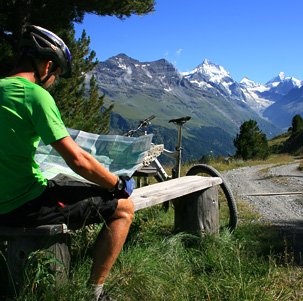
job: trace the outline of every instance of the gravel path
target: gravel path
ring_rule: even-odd
[[[303,192],[303,172],[297,170],[298,163],[286,165],[266,165],[240,168],[228,171],[224,173],[224,177],[230,185],[237,201],[244,201],[255,208],[261,215],[260,220],[269,221],[274,225],[278,227],[297,241],[295,245],[297,256],[301,251],[303,255],[303,194],[297,192]]]

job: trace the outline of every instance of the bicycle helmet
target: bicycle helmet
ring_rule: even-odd
[[[64,78],[69,78],[72,76],[71,63],[71,58],[70,53],[68,48],[62,40],[55,34],[41,27],[33,25],[27,25],[22,35],[19,46],[20,51],[24,53],[25,52],[29,56],[35,58],[42,58],[51,60],[58,66],[62,69],[60,76]]]

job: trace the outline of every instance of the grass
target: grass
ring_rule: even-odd
[[[244,161],[240,159],[236,159],[232,158],[227,159],[222,157],[214,158],[209,156],[209,160],[205,163],[212,166],[219,171],[229,170],[248,166],[264,165],[269,164],[273,164],[277,165],[282,164],[286,164],[293,163],[297,157],[287,154],[272,154],[265,160],[250,160]],[[193,164],[189,164],[189,168],[191,165],[195,165]]]
[[[151,208],[144,210],[137,215],[126,243],[107,280],[106,287],[112,296],[120,300],[299,300],[303,297],[302,270],[300,266],[295,263],[287,252],[288,244],[284,239],[280,240],[278,231],[269,225],[256,223],[256,215],[244,205],[239,207],[239,213],[243,218],[237,230],[231,235],[226,231],[221,232],[220,237],[206,236],[201,240],[198,236],[182,233],[174,233],[172,222],[173,211],[170,209],[168,213],[164,213],[161,207]],[[92,236],[81,248],[77,242],[73,250],[78,260],[73,261],[70,281],[58,290],[48,290],[38,296],[34,294],[24,292],[18,300],[87,300],[88,297],[85,288],[91,262],[89,254]]]
[[[258,216],[255,211],[244,202],[238,200],[239,222],[237,229],[231,234],[223,229],[218,236],[205,235],[202,239],[198,236],[184,233],[175,233],[173,225],[173,208],[165,213],[160,205],[136,212],[127,240],[106,282],[106,288],[116,300],[303,300],[303,278],[302,262],[296,261],[292,253],[292,242],[283,237],[277,228],[271,225],[258,222]],[[73,235],[71,272],[69,281],[57,289],[47,287],[45,290],[35,290],[36,286],[32,282],[24,286],[29,289],[23,291],[17,300],[87,300],[86,282],[88,278],[91,262],[91,252],[94,239],[99,227],[93,226],[82,231],[78,231]],[[285,158],[281,157],[272,160],[276,164],[284,162]],[[5,264],[5,260],[0,256],[1,271]],[[244,164],[256,164],[256,162],[246,162]],[[225,168],[230,168],[229,162]]]

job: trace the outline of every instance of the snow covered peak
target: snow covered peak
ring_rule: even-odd
[[[279,77],[281,81],[284,81],[285,77],[285,76],[284,72],[280,72],[278,76],[278,79]]]
[[[266,85],[277,82],[283,82],[285,80],[285,76],[284,72],[280,72],[279,75],[273,78],[269,81],[266,83]]]
[[[274,87],[277,86],[282,83],[283,84],[292,85],[295,89],[295,87],[299,88],[302,86],[302,82],[293,77],[285,77],[285,76],[284,72],[280,72],[278,76],[275,77],[266,83],[266,86],[270,87]]]
[[[201,64],[193,70],[189,72],[183,73],[182,73],[187,79],[210,82],[217,83],[221,82],[223,78],[227,78],[231,79],[230,73],[226,71],[222,66],[215,64],[210,61],[206,59],[205,59],[202,64]]]
[[[230,77],[230,74],[221,66],[213,63],[206,59],[205,59],[202,64],[197,67],[196,69],[201,70],[203,70],[203,72],[206,76],[206,74],[213,76],[218,76],[221,78],[226,76]]]
[[[260,86],[261,85],[257,83],[251,80],[250,80],[246,77],[245,77],[240,81],[240,85],[245,87],[248,88],[252,88]]]

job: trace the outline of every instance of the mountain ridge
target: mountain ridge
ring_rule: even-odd
[[[91,75],[95,76],[100,92],[106,94],[105,104],[115,103],[115,113],[120,115],[131,124],[135,123],[153,114],[157,116],[152,125],[161,128],[162,133],[167,129],[176,130],[167,120],[187,115],[192,117],[191,121],[187,123],[184,129],[184,138],[192,143],[203,136],[203,143],[199,141],[200,148],[209,150],[216,147],[216,153],[225,155],[234,151],[232,140],[237,133],[241,124],[246,120],[253,119],[257,121],[260,129],[270,137],[281,133],[281,129],[261,116],[251,108],[241,85],[233,80],[228,72],[222,67],[206,60],[195,69],[202,68],[203,63],[207,64],[210,68],[204,72],[199,69],[200,73],[183,75],[175,66],[164,59],[151,62],[141,62],[129,57],[125,54],[120,54],[100,63],[88,75],[86,79],[88,84]],[[214,137],[205,136],[205,131],[212,129],[216,131],[212,132],[219,137],[229,137],[229,142],[224,140],[222,144]],[[195,81],[199,80],[205,87],[201,88]],[[217,80],[214,75],[215,71],[221,78]],[[120,130],[116,127],[111,130]],[[202,83],[203,76],[206,80]]]
[[[205,61],[192,71],[184,73],[183,74],[188,80],[202,88],[212,92],[213,93],[219,95],[232,101],[238,100],[246,103],[261,116],[264,117],[263,114],[264,110],[266,109],[284,96],[291,90],[295,88],[299,88],[302,86],[302,82],[292,77],[285,77],[284,72],[280,72],[279,75],[271,79],[264,85],[255,82],[245,77],[238,83],[231,76],[223,67],[212,63],[208,60],[203,60]]]

